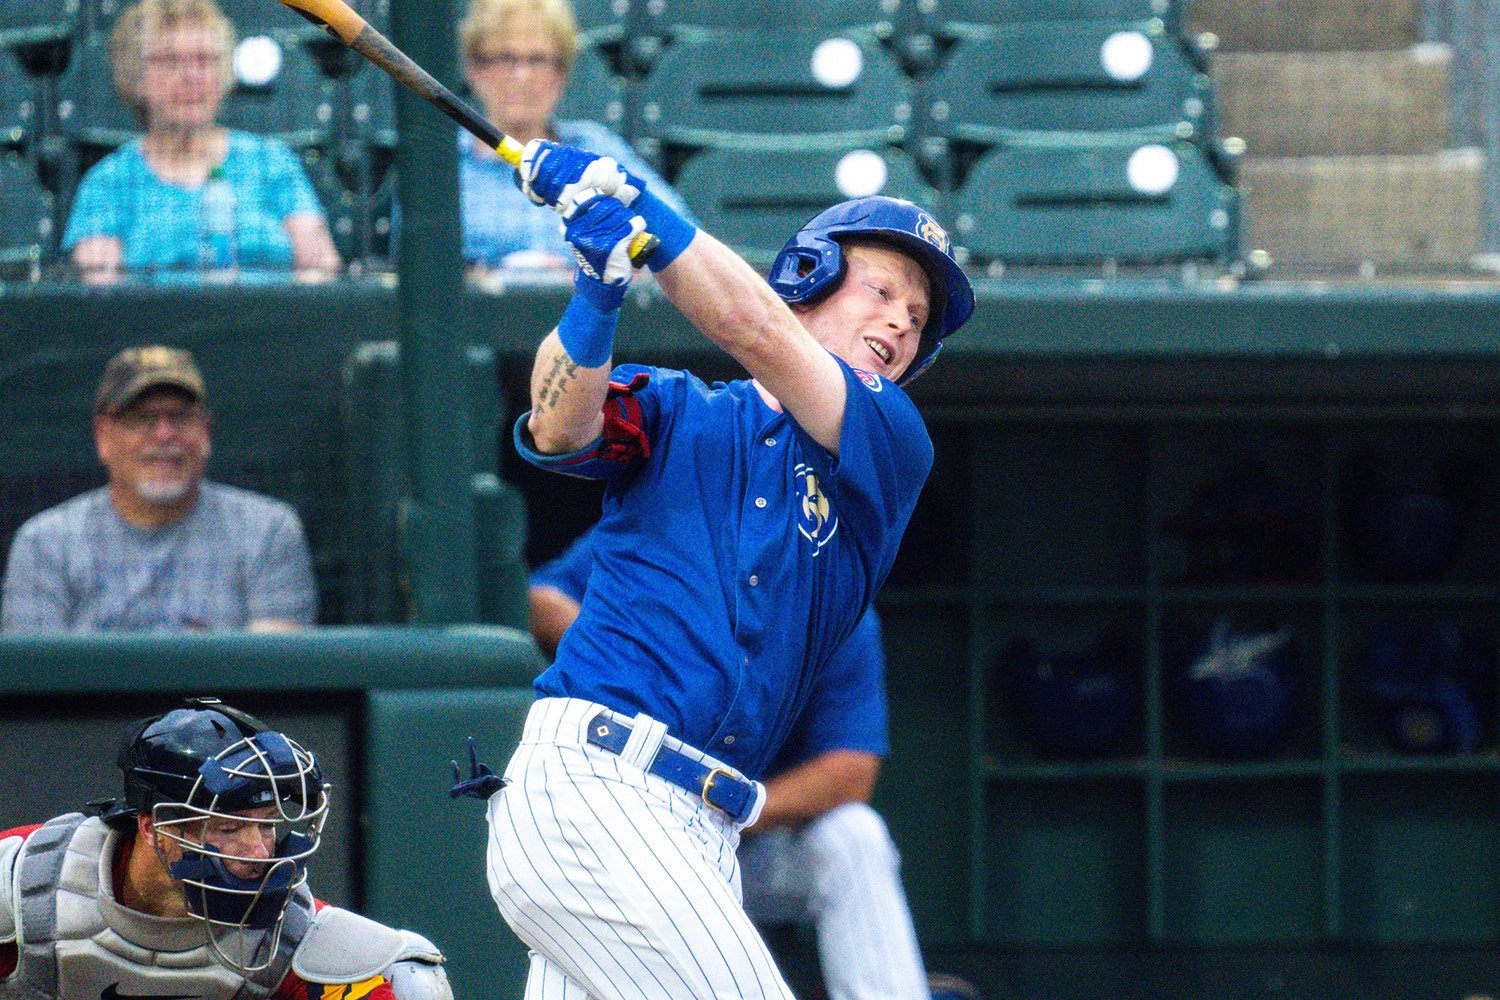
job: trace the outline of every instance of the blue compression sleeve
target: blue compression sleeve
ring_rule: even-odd
[[[620,307],[627,288],[627,284],[605,285],[578,272],[575,276],[575,292],[558,323],[558,334],[564,348],[574,361],[586,368],[597,368],[609,361]]]

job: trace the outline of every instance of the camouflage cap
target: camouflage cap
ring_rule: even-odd
[[[200,402],[205,401],[206,391],[204,381],[192,355],[188,351],[157,345],[149,345],[124,349],[109,360],[99,386],[96,402],[97,413],[117,414],[150,388],[173,387],[187,392]]]

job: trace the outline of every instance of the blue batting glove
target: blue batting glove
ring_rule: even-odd
[[[515,180],[524,194],[536,204],[549,206],[566,216],[587,191],[595,190],[614,197],[628,207],[646,188],[646,182],[625,171],[613,158],[597,155],[584,150],[544,140],[533,140],[525,146]]]
[[[585,189],[579,193],[579,200],[572,205],[565,216],[564,234],[577,260],[582,277],[602,285],[619,287],[620,297],[634,274],[629,252],[631,242],[645,227],[645,221],[616,199],[596,189]]]
[[[457,760],[451,762],[453,773],[453,783],[449,791],[450,797],[468,796],[486,801],[508,783],[506,779],[494,773],[490,767],[478,760],[476,740],[471,735],[467,739],[470,767],[470,778],[462,779]]]

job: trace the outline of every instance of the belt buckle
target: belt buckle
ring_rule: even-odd
[[[704,803],[724,814],[729,815],[729,811],[711,801],[708,796],[710,791],[714,785],[715,779],[720,775],[732,778],[734,773],[724,767],[715,767],[710,769],[708,773],[703,780],[700,796]]]

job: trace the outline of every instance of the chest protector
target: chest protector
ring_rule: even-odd
[[[273,994],[291,966],[293,953],[309,927],[313,911],[312,896],[304,886],[291,898],[275,960],[250,979],[217,963],[206,942],[206,926],[197,918],[162,918],[131,910],[115,900],[112,868],[120,834],[99,820],[74,813],[52,819],[9,855],[0,847],[0,941],[16,940],[19,965],[10,979],[0,983],[0,1000],[264,1000]],[[248,953],[269,947],[269,934],[252,930]]]

